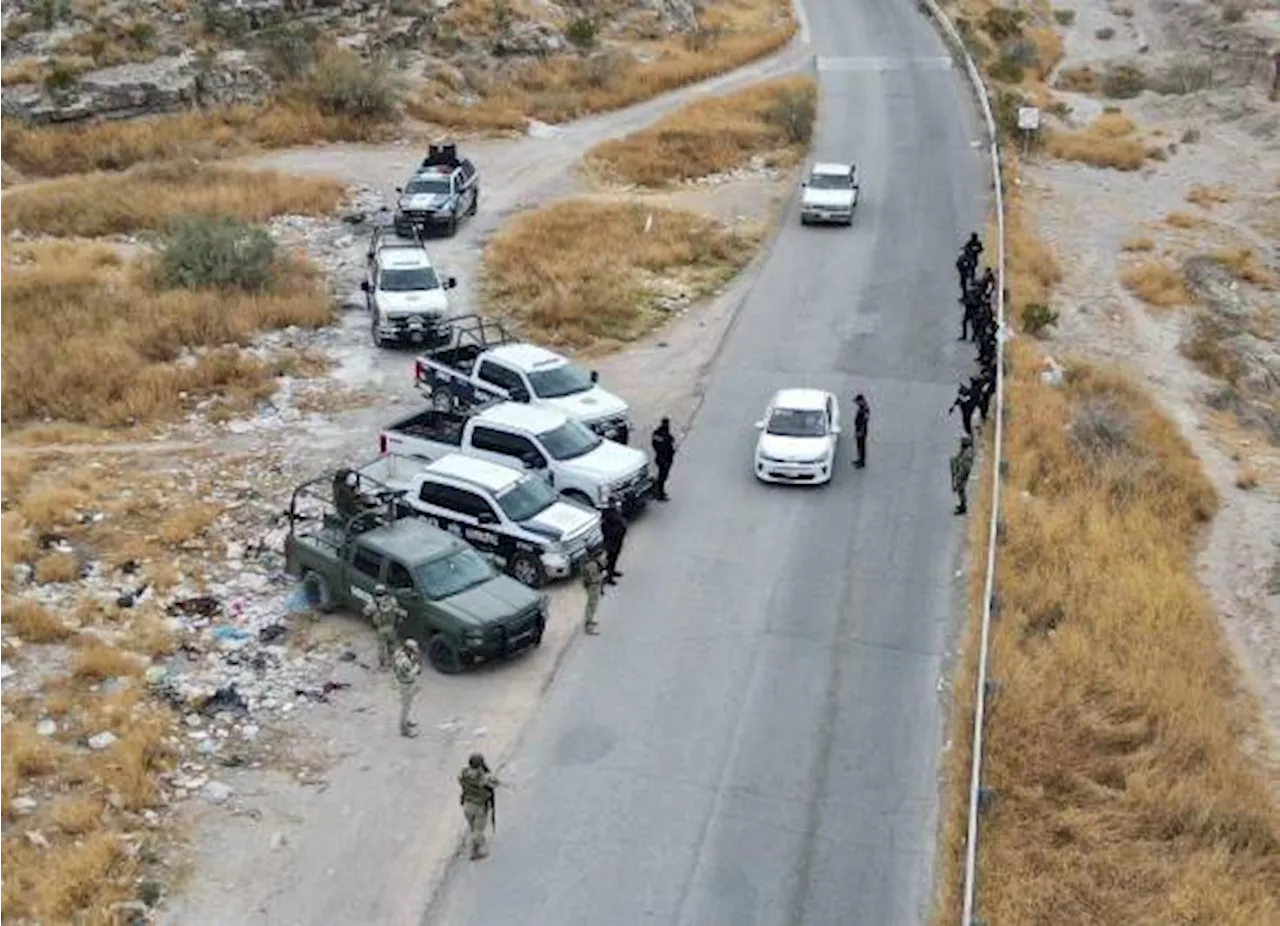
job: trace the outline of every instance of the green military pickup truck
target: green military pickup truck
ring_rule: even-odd
[[[416,638],[434,669],[452,675],[471,665],[517,652],[541,643],[547,617],[547,597],[500,573],[472,547],[451,534],[415,518],[396,519],[386,511],[365,510],[352,516],[334,515],[331,509],[317,518],[302,516],[300,509],[305,496],[321,479],[294,492],[292,527],[285,544],[286,571],[302,580],[310,605],[322,613],[341,608],[361,612],[379,583],[388,587],[408,613],[400,626],[400,636]]]

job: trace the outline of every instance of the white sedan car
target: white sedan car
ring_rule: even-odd
[[[823,390],[794,388],[779,390],[770,401],[764,418],[755,424],[760,433],[755,450],[755,474],[762,482],[824,484],[832,479],[839,433],[839,404],[836,396]]]
[[[814,163],[807,180],[803,184],[801,199],[801,223],[805,225],[813,223],[839,223],[847,226],[852,224],[860,189],[860,183],[857,165],[825,162]]]

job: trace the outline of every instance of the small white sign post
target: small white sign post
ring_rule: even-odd
[[[1040,111],[1037,107],[1019,107],[1017,117],[1017,125],[1022,135],[1024,157],[1027,152],[1031,135],[1039,130],[1041,122]]]

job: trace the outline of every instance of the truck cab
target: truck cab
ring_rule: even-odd
[[[404,343],[435,345],[448,338],[447,325],[450,307],[447,291],[456,287],[456,278],[439,276],[424,246],[411,239],[390,238],[376,233],[370,249],[366,280],[361,285],[370,314],[372,339],[376,346]]]
[[[479,173],[470,159],[459,157],[455,144],[430,145],[428,154],[405,185],[397,188],[398,197],[395,223],[398,230],[426,232],[441,227],[451,236],[455,234],[461,217],[475,214],[478,208],[480,191]]]
[[[552,579],[569,576],[587,557],[596,555],[604,546],[599,512],[563,499],[539,476],[519,469],[452,452],[431,463],[394,456],[381,457],[359,470],[360,474],[403,493],[396,502],[405,512],[461,537],[524,584],[537,589]]]
[[[371,511],[348,520],[327,515],[319,519],[300,517],[300,491],[316,484],[312,482],[294,494],[292,528],[285,542],[286,571],[301,580],[310,605],[317,611],[349,610],[360,613],[381,583],[395,596],[407,613],[398,630],[401,637],[417,639],[431,664],[442,673],[453,674],[470,665],[518,652],[541,642],[547,618],[547,597],[496,571],[488,561],[464,541],[417,518],[382,517]]]
[[[455,452],[502,465],[538,472],[560,495],[590,507],[602,508],[617,502],[630,512],[645,506],[652,488],[648,456],[644,452],[600,437],[581,423],[555,410],[510,402],[501,402],[470,412],[425,411],[388,427],[380,437],[380,452],[417,457],[429,462]]]

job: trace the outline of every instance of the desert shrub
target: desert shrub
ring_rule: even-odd
[[[65,92],[73,88],[78,82],[80,71],[70,64],[60,59],[56,59],[45,74],[42,82],[45,90],[50,93],[55,94]]]
[[[156,36],[156,29],[151,23],[144,21],[138,21],[131,24],[127,31],[128,36],[135,46],[141,49],[150,48],[154,43]]]
[[[1016,61],[1002,55],[997,61],[989,66],[987,75],[996,80],[1008,83],[1020,83],[1024,75],[1024,67]]]
[[[581,52],[589,51],[597,44],[598,26],[596,20],[589,16],[578,16],[569,22],[564,33],[567,40]]]
[[[1020,108],[1030,105],[1028,99],[1021,93],[1014,91],[996,90],[993,113],[1000,134],[1006,138],[1014,137],[1019,133],[1018,124],[1018,112]]]
[[[1053,15],[1056,22],[1060,25],[1066,27],[1072,26],[1076,18],[1076,12],[1071,9],[1055,9]]]
[[[1212,65],[1206,62],[1176,62],[1147,79],[1147,88],[1162,95],[1183,95],[1208,89],[1213,85],[1213,72]]]
[[[202,31],[212,36],[230,39],[237,39],[243,36],[249,31],[251,23],[246,12],[236,5],[234,0],[200,0],[196,5],[196,19]]]
[[[1107,41],[1115,37],[1115,29],[1111,27],[1103,27],[1095,30],[1094,37],[1102,41]]]
[[[1054,87],[1063,91],[1088,94],[1097,92],[1100,83],[1098,74],[1088,66],[1065,68],[1059,73]]]
[[[157,280],[168,288],[194,288],[213,286],[253,291],[264,289],[274,279],[275,243],[266,229],[231,217],[188,217],[174,222],[160,240],[156,265]]]
[[[1026,306],[1021,314],[1022,328],[1029,334],[1035,337],[1040,337],[1059,321],[1059,313],[1043,303],[1034,303]]]
[[[1133,449],[1136,424],[1136,419],[1131,409],[1113,397],[1103,395],[1079,405],[1069,429],[1069,438],[1077,453],[1086,460],[1110,457],[1126,453]]]
[[[1120,65],[1107,70],[1102,77],[1101,86],[1102,91],[1105,96],[1112,99],[1129,99],[1140,95],[1146,88],[1146,76],[1141,70],[1130,65]]]
[[[307,75],[316,60],[317,29],[309,24],[286,24],[266,30],[260,37],[262,62],[268,73],[280,80],[295,80]]]
[[[74,17],[75,11],[71,0],[35,0],[28,6],[28,11],[34,22],[41,30],[48,31],[53,30],[61,22],[68,22]]]
[[[396,113],[401,88],[383,58],[367,61],[349,52],[334,50],[325,54],[318,59],[308,76],[304,88],[304,93],[323,114],[330,116],[347,116],[373,121],[391,119]]]
[[[1222,9],[1222,18],[1225,23],[1237,23],[1243,20],[1249,10],[1248,4],[1239,0],[1227,0]]]
[[[807,144],[811,139],[816,116],[816,102],[814,94],[803,88],[783,88],[768,114],[768,122],[781,130],[789,143],[796,144]]]
[[[982,27],[996,42],[1002,42],[1020,35],[1027,18],[1027,13],[1023,10],[1014,10],[997,7],[987,11],[982,20]]]

